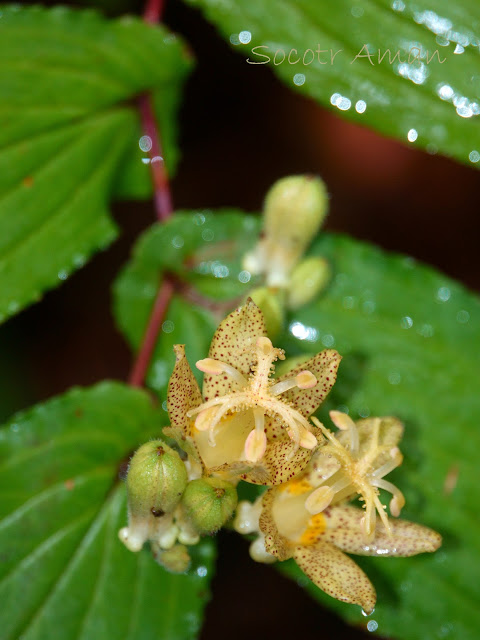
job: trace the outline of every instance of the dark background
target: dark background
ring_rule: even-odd
[[[284,175],[308,172],[321,175],[332,197],[326,229],[343,232],[425,261],[476,290],[480,284],[480,267],[477,259],[479,226],[477,221],[480,172],[436,155],[427,154],[350,124],[283,86],[266,67],[246,65],[244,57],[231,50],[197,12],[173,0],[168,1],[164,22],[188,40],[198,63],[186,87],[181,117],[182,160],[172,186],[176,208],[231,206],[257,212],[271,183]],[[0,345],[2,349],[0,405],[4,415],[62,392],[73,385],[90,385],[104,378],[126,379],[133,358],[115,327],[110,311],[110,285],[127,258],[137,236],[155,220],[152,203],[127,202],[114,204],[113,214],[122,232],[119,241],[70,278],[65,286],[47,294],[42,302],[28,309],[0,329]],[[256,564],[249,559],[247,543],[228,531],[219,535],[219,565],[213,584],[213,598],[207,609],[201,640],[259,638],[267,639],[301,635],[302,640],[316,639],[372,637],[365,631],[351,629],[308,598],[297,585],[279,576],[271,567]],[[106,7],[111,15],[126,9],[141,11],[127,0]]]

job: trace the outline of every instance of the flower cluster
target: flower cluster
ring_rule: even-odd
[[[186,545],[197,543],[201,535],[214,533],[234,515],[234,528],[241,534],[256,534],[249,551],[254,559],[263,563],[292,558],[317,586],[339,600],[361,605],[366,613],[373,610],[376,592],[365,574],[346,553],[383,556],[408,556],[437,549],[441,542],[439,534],[425,527],[397,519],[405,502],[402,492],[384,477],[403,461],[398,445],[404,427],[394,417],[370,418],[355,423],[348,415],[332,410],[329,415],[338,430],[334,433],[312,416],[333,387],[341,358],[335,350],[327,349],[275,379],[275,362],[285,358],[283,350],[274,347],[266,333],[263,313],[250,299],[221,322],[213,338],[208,357],[195,363],[203,375],[203,394],[186,358],[184,345],[175,345],[176,363],[169,382],[167,404],[171,424],[163,433],[177,444],[178,451],[158,441],[145,444],[133,457],[127,479],[129,502],[129,525],[120,531],[120,537],[130,550],[138,551],[148,539],[158,560],[170,570],[183,571],[189,566]],[[268,488],[253,504],[244,501],[237,505],[236,486],[241,480]],[[389,518],[380,499],[380,489],[390,493]],[[350,504],[358,498],[362,507]]]

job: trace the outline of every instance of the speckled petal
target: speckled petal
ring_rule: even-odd
[[[234,367],[245,376],[249,375],[251,366],[255,361],[255,352],[251,349],[255,344],[258,337],[267,336],[263,314],[253,301],[249,298],[244,305],[238,308],[225,318],[216,330],[212,340],[209,352],[209,358],[222,361]],[[214,397],[221,396],[239,389],[239,385],[228,375],[212,375],[204,374],[203,393],[206,401]]]
[[[187,412],[191,409],[198,407],[202,402],[200,390],[189,364],[185,356],[185,345],[174,345],[174,349],[176,356],[176,361],[175,366],[169,381],[167,395],[167,407],[172,427],[176,428],[181,430],[185,436],[189,436],[191,428],[191,419],[187,417]]]
[[[297,546],[294,551],[294,559],[303,572],[324,592],[340,601],[360,605],[366,613],[373,611],[376,600],[376,594],[373,586],[366,575],[354,561],[333,545],[326,542],[319,542],[312,546]]]
[[[365,511],[361,509],[346,505],[327,509],[324,513],[327,524],[326,530],[322,535],[322,539],[334,544],[345,552],[359,555],[382,556],[386,557],[397,556],[405,557],[427,552],[432,552],[440,547],[442,540],[440,535],[430,528],[407,521],[393,518],[389,520],[392,530],[391,537],[386,531],[381,520],[377,517],[374,542],[365,543],[361,521]]]
[[[279,534],[273,515],[273,504],[278,492],[278,488],[268,489],[263,495],[262,504],[262,511],[259,520],[259,525],[260,531],[265,535],[265,547],[266,551],[282,561],[292,557],[294,550],[286,538]]]
[[[277,379],[277,383],[297,375],[304,370],[308,370],[316,376],[318,382],[315,386],[309,389],[304,389],[294,388],[282,394],[282,399],[289,402],[306,418],[313,414],[324,400],[335,383],[339,364],[340,364],[341,358],[337,351],[329,349],[321,352]]]
[[[297,448],[286,432],[284,427],[274,418],[265,416],[265,427],[268,444],[262,460],[249,471],[242,475],[241,479],[253,484],[273,486],[282,484],[298,475],[306,468],[315,450],[307,449],[301,446]],[[317,439],[321,438],[320,431],[312,425],[312,433]]]

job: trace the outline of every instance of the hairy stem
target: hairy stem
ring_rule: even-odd
[[[161,285],[154,303],[140,349],[130,374],[128,382],[132,386],[139,387],[143,386],[145,378],[148,368],[164,318],[175,289],[173,282],[166,276]]]

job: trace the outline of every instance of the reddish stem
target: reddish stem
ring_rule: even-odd
[[[144,135],[149,137],[149,153],[151,172],[154,190],[155,209],[158,220],[162,222],[168,219],[173,213],[173,208],[169,182],[164,160],[160,135],[156,120],[151,94],[144,94],[138,98],[138,105]],[[134,363],[128,381],[131,386],[139,387],[143,386],[148,368],[162,324],[175,289],[174,283],[166,276],[163,280],[156,297],[142,341],[141,346]],[[164,7],[164,0],[147,0],[143,16],[146,23],[158,23],[161,19]]]
[[[143,14],[143,19],[147,22],[152,23],[156,23],[160,22],[163,13],[164,7],[164,0],[148,0]]]
[[[146,137],[148,135],[150,149],[149,153],[151,172],[154,189],[154,198],[157,217],[160,221],[164,221],[172,215],[173,211],[172,201],[169,183],[164,160],[160,137],[156,121],[153,105],[152,96],[149,94],[144,94],[138,98],[138,106],[140,113],[143,131]]]
[[[139,387],[143,386],[146,374],[155,346],[167,309],[175,289],[173,282],[167,277],[165,277],[159,290],[152,309],[148,323],[142,342],[141,347],[134,364],[128,381],[131,386]]]

